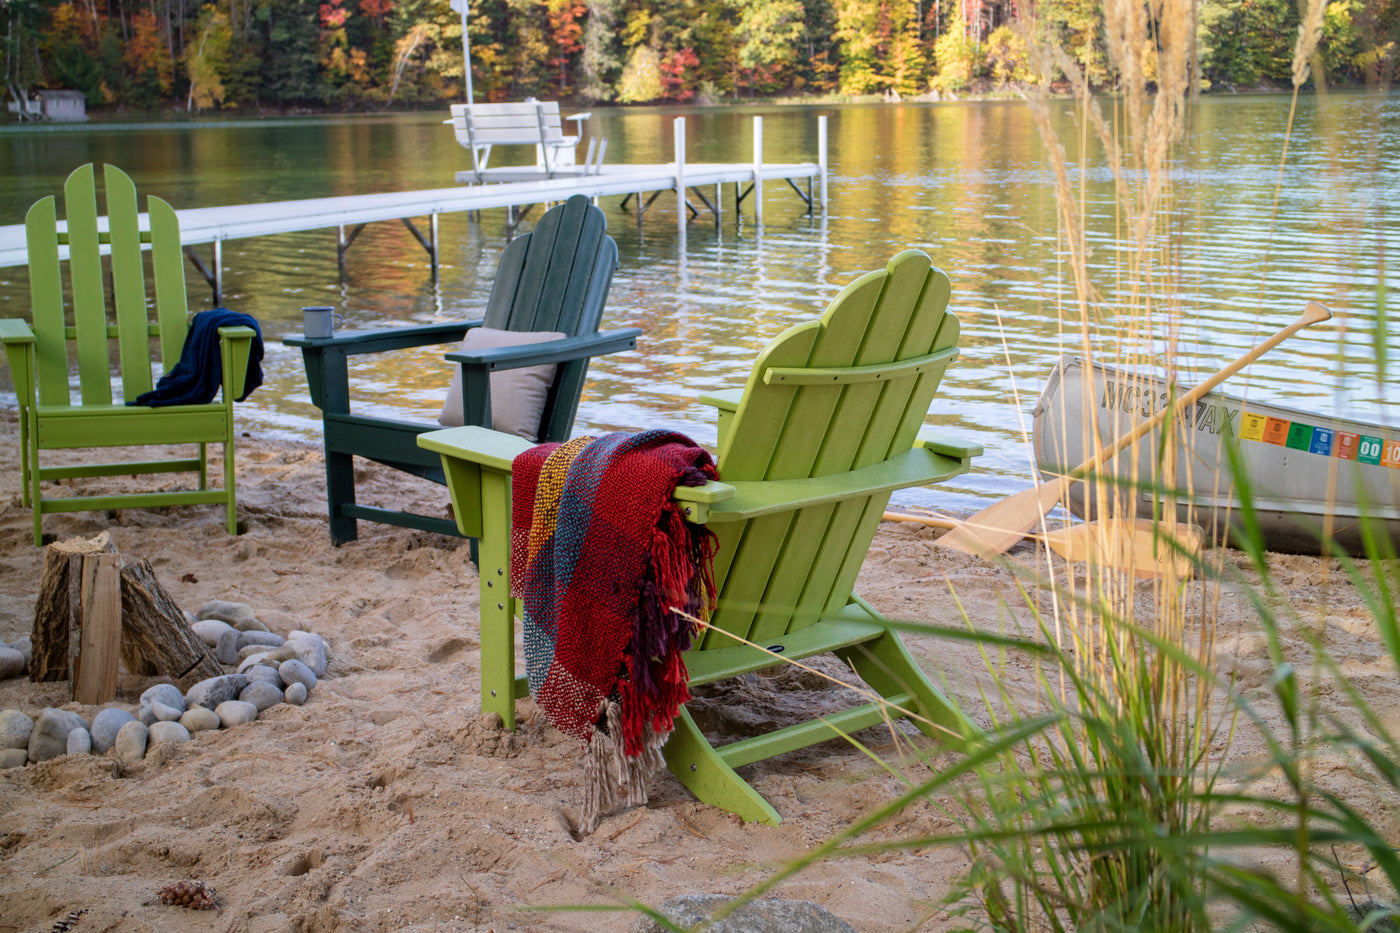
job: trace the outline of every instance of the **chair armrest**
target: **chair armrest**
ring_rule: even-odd
[[[223,358],[223,389],[226,403],[244,397],[248,363],[253,339],[259,335],[252,327],[243,325],[218,327],[218,332],[221,343],[221,354]]]
[[[736,495],[735,486],[719,481],[712,480],[700,486],[677,486],[672,495],[672,501],[680,506],[686,520],[696,524],[706,524],[711,520],[711,508],[717,503],[732,500]]]
[[[301,336],[283,337],[283,345],[302,348],[303,352],[320,353],[330,349],[337,349],[349,355],[384,352],[407,348],[460,341],[471,328],[481,326],[482,321],[462,321],[400,328],[326,338],[309,338]]]
[[[722,412],[732,413],[736,412],[743,395],[742,387],[701,395],[699,399],[699,403],[713,407]]]
[[[29,324],[21,319],[0,319],[0,343],[7,344],[35,343],[35,337]]]
[[[710,522],[746,520],[769,514],[844,501],[855,495],[879,494],[940,481],[967,471],[967,461],[918,447],[884,461],[848,472],[817,477],[787,480],[731,482],[736,492],[734,498],[716,504],[710,508]]]
[[[464,537],[481,538],[486,534],[502,536],[508,534],[510,509],[509,480],[515,457],[535,445],[519,436],[470,425],[422,433],[415,439],[419,447],[440,454],[458,529]]]
[[[11,371],[19,405],[23,408],[33,406],[35,399],[35,337],[28,323],[21,319],[0,319],[0,343],[4,346],[6,358]]]
[[[982,444],[962,441],[941,433],[937,427],[925,425],[918,433],[915,444],[934,452],[965,461],[981,455],[985,452]]]
[[[445,458],[451,458],[506,473],[511,472],[513,459],[535,444],[516,435],[470,425],[426,432],[417,437],[418,447],[439,453]]]
[[[471,352],[457,351],[444,355],[448,361],[470,366],[485,366],[489,372],[543,364],[565,362],[581,358],[635,348],[637,337],[643,332],[637,328],[626,328],[518,346],[483,349]]]

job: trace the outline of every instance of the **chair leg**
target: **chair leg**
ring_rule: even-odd
[[[236,502],[235,457],[235,446],[231,436],[225,445],[224,454],[224,485],[226,496],[226,526],[230,535],[237,535]],[[230,433],[232,433],[231,414],[230,412]]]
[[[478,546],[477,562],[479,582],[479,624],[481,679],[481,705],[483,712],[494,712],[501,716],[505,729],[515,729],[515,625],[510,596],[510,476],[494,471],[482,471],[480,504],[483,534]]]
[[[870,686],[885,697],[904,692],[912,693],[918,700],[918,712],[923,719],[910,720],[923,732],[957,750],[966,751],[981,731],[933,685],[911,656],[899,635],[891,631],[870,642],[862,643],[836,652]]]
[[[22,506],[27,507],[31,505],[30,475],[33,462],[37,460],[36,456],[31,453],[30,444],[30,434],[27,410],[21,411],[19,421],[21,457],[21,486]]]
[[[199,483],[198,487],[201,491],[208,489],[208,452],[206,443],[199,443],[199,459],[200,463],[199,474]],[[225,449],[225,454],[227,454],[227,445]]]
[[[762,822],[775,825],[781,822],[781,816],[761,795],[729,766],[704,736],[686,709],[682,708],[674,722],[675,728],[662,750],[670,772],[701,801],[734,813],[747,822]]]
[[[352,517],[345,515],[342,510],[345,505],[353,505],[355,501],[353,458],[350,454],[334,453],[328,450],[325,454],[330,533],[332,542],[336,546],[357,540],[357,521]]]
[[[37,449],[32,451],[32,459],[29,472],[29,487],[33,520],[33,538],[35,546],[40,546],[42,542],[42,525],[43,505],[40,493],[40,474],[38,454]]]

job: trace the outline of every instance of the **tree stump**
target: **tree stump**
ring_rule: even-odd
[[[167,676],[183,690],[204,679],[224,673],[211,651],[187,623],[182,611],[156,578],[149,560],[122,561],[106,531],[91,540],[74,539],[49,545],[32,631],[31,682],[50,682],[72,678],[73,699],[92,704],[104,702],[115,695],[117,657],[130,674]]]
[[[155,673],[170,677],[184,691],[198,682],[224,673],[212,651],[192,629],[174,600],[160,584],[149,561],[144,558],[125,563],[121,570],[121,596],[123,627],[122,659],[132,673]]]
[[[71,570],[73,557],[81,559],[82,555],[115,554],[116,549],[107,531],[90,540],[76,538],[49,544],[31,633],[32,655],[29,667],[31,682],[51,682],[69,679],[70,672],[70,633],[74,604],[71,594],[72,584],[78,582]]]

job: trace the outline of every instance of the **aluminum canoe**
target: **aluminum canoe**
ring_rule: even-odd
[[[1203,526],[1216,540],[1237,539],[1244,514],[1228,451],[1237,453],[1238,474],[1245,478],[1267,548],[1274,551],[1318,554],[1327,538],[1352,555],[1362,552],[1361,515],[1370,517],[1373,528],[1400,546],[1400,430],[1373,423],[1323,416],[1212,391],[1180,415],[1171,431],[1177,467],[1175,484],[1165,483],[1153,470],[1163,446],[1160,428],[1118,455],[1101,469],[1122,502],[1120,515],[1151,516],[1154,502],[1167,487],[1178,493],[1178,519]],[[1089,459],[1097,448],[1088,440],[1096,435],[1104,446],[1166,407],[1188,390],[1151,373],[1088,363],[1083,357],[1068,355],[1058,360],[1034,409],[1034,452],[1038,469],[1046,476],[1063,474]],[[1064,504],[1081,519],[1098,515],[1093,478],[1074,485]]]

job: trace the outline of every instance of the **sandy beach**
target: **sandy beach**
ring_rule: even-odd
[[[308,629],[326,638],[331,664],[304,706],[275,705],[255,722],[160,748],[136,765],[107,756],[74,755],[0,772],[0,931],[48,930],[71,911],[86,909],[77,930],[152,931],[623,931],[636,919],[631,912],[564,913],[531,909],[566,904],[623,906],[629,899],[655,905],[680,894],[740,892],[900,791],[899,773],[916,780],[955,760],[948,751],[904,760],[888,731],[873,727],[859,736],[887,760],[893,774],[838,740],[744,769],[743,773],[785,816],[781,826],[747,824],[697,801],[665,772],[656,776],[648,806],[615,811],[586,839],[573,838],[581,777],[578,748],[522,701],[520,731],[502,735],[478,714],[477,574],[462,540],[363,523],[359,542],[332,548],[326,530],[321,450],[315,446],[242,437],[238,448],[239,536],[227,535],[216,506],[46,516],[45,531],[60,539],[109,531],[123,556],[149,558],[160,581],[185,610],[215,598],[248,603],[274,632]],[[1010,571],[933,545],[933,530],[910,524],[884,524],[863,568],[859,592],[890,617],[975,627],[1029,632],[1030,616]],[[936,846],[814,866],[776,889],[775,896],[810,899],[865,933],[945,929],[953,924],[940,903],[968,859],[958,846]],[[1317,635],[1390,727],[1400,727],[1397,674],[1355,589],[1320,558],[1278,556],[1274,564],[1297,628],[1290,635],[1302,675],[1313,676],[1302,650]],[[0,642],[29,634],[45,551],[32,545],[30,511],[20,505],[16,412],[0,410]],[[841,690],[811,675],[753,676],[694,701],[702,721],[721,731],[739,731],[844,702]],[[1214,606],[1219,662],[1249,694],[1271,674],[1263,639],[1241,592],[1226,586]],[[988,724],[979,694],[993,679],[973,645],[910,635],[915,657],[976,720]],[[1319,778],[1394,830],[1397,800],[1385,787],[1356,781],[1346,761],[1320,760]],[[17,707],[32,717],[48,706],[71,708],[90,720],[96,709],[69,703],[67,683],[33,684],[23,677],[0,682],[0,708]],[[373,497],[444,509],[446,491],[366,464],[361,486]],[[872,833],[872,841],[952,831],[946,801],[930,799]],[[181,878],[213,885],[221,907],[212,914],[159,904],[158,889]],[[132,711],[152,680],[123,673],[116,702]],[[1013,658],[997,674],[1015,690],[1029,687],[1030,666]],[[1244,769],[1263,749],[1242,731],[1229,753]],[[1341,692],[1323,689],[1321,700],[1349,719]],[[1243,569],[1244,556],[1227,550],[1221,560]],[[1036,561],[1039,552],[1027,544],[1013,556]]]

